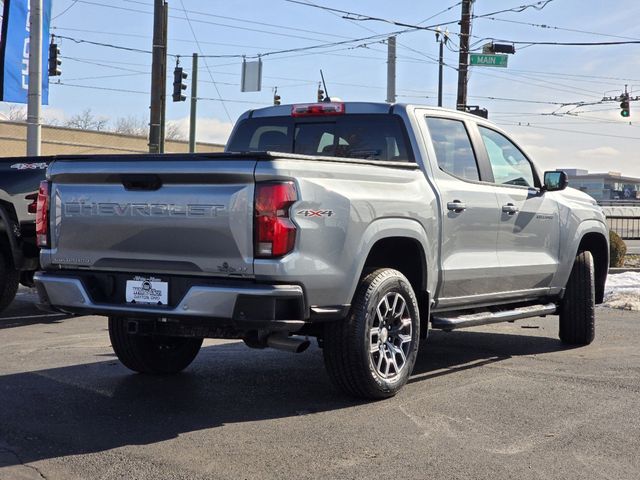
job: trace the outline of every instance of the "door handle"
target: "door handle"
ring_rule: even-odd
[[[518,207],[511,203],[502,206],[502,212],[504,213],[508,213],[509,215],[513,215],[519,211]]]
[[[449,202],[447,204],[447,209],[456,213],[459,213],[463,211],[467,208],[465,203],[458,200],[453,200],[455,201]]]

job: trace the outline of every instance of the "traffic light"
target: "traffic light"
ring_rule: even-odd
[[[187,73],[184,73],[182,67],[176,66],[174,72],[173,93],[172,97],[174,102],[180,102],[186,100],[186,96],[181,93],[187,89],[187,85],[182,82],[188,77]]]
[[[273,103],[275,105],[281,105],[281,97],[277,92],[277,87],[274,92]]]
[[[56,43],[51,43],[49,47],[49,52],[48,73],[49,77],[60,76],[62,72],[60,71],[61,60],[59,59],[60,51]]]
[[[319,102],[323,102],[325,97],[324,96],[325,93],[324,90],[323,91],[319,85],[317,93],[317,101]]]
[[[626,93],[621,95],[621,99],[620,108],[621,108],[620,115],[625,118],[630,117],[630,110],[629,95]]]

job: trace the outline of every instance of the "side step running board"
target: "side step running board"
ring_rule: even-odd
[[[547,304],[540,304],[493,312],[485,312],[455,316],[443,316],[447,313],[439,314],[434,314],[431,320],[432,328],[445,330],[449,331],[455,329],[509,321],[525,318],[552,314],[556,312],[556,305],[552,303]]]

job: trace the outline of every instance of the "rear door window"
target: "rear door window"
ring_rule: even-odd
[[[475,156],[468,133],[463,122],[457,120],[434,117],[427,117],[426,120],[439,168],[447,173],[466,180],[479,181],[480,179],[479,171]]]

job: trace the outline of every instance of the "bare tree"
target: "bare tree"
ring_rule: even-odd
[[[27,111],[26,107],[22,107],[15,105],[10,105],[8,113],[6,114],[9,121],[16,122],[26,122],[27,118]]]
[[[116,120],[113,132],[120,134],[139,136],[148,136],[148,125],[146,121],[143,117],[138,117],[131,115],[126,117],[121,117]]]
[[[23,106],[13,105],[9,105],[9,111],[5,114],[7,121],[18,122],[27,122],[27,108]],[[54,117],[50,116],[45,112],[42,117],[41,120],[44,125],[55,126],[60,125],[60,120]]]
[[[64,126],[74,128],[85,130],[96,130],[98,131],[103,130],[108,123],[108,119],[104,117],[97,117],[92,113],[90,108],[86,108],[82,113],[74,115],[64,123]]]
[[[185,136],[182,131],[178,123],[172,122],[167,122],[165,128],[165,140],[184,140]]]
[[[113,130],[115,133],[127,135],[144,136],[148,136],[148,124],[144,117],[131,116],[117,118]],[[167,122],[165,129],[165,139],[170,141],[173,140],[183,140],[185,137],[178,123],[174,122]]]

